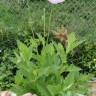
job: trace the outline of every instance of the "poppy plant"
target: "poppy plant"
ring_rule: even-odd
[[[48,0],[50,3],[55,4],[61,3],[65,1],[66,0]]]

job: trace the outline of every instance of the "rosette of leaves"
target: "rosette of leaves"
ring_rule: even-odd
[[[14,52],[16,57],[12,59],[13,62],[17,64],[18,71],[15,77],[15,83],[12,88],[12,89],[20,95],[25,93],[27,92],[31,92],[36,94],[39,96],[80,96],[77,94],[83,94],[87,93],[86,82],[87,81],[89,77],[88,75],[84,75],[80,73],[79,74],[80,69],[72,64],[68,64],[67,61],[67,54],[69,53],[76,47],[83,42],[79,41],[81,42],[77,42],[76,38],[74,33],[70,33],[68,37],[68,45],[65,52],[63,47],[60,43],[58,44],[55,42],[54,41],[50,43],[49,44],[45,42],[45,40],[42,36],[38,34],[38,39],[34,39],[36,38],[30,40],[30,44],[31,45],[27,46],[23,43],[19,41],[17,41],[18,46],[18,50],[17,50]],[[41,53],[38,53],[38,47],[41,43],[43,47],[41,50]],[[67,76],[65,76],[61,75],[65,72],[68,72]]]

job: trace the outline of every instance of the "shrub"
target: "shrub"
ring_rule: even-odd
[[[93,76],[96,76],[96,69],[95,71],[96,67],[96,61],[95,63],[96,55],[96,44],[94,42],[90,42],[88,41],[84,43],[77,48],[75,49],[77,50],[73,50],[75,51],[71,54],[70,55],[68,58],[69,58],[69,62],[70,62],[76,65],[77,66],[78,66],[83,69],[82,71],[87,73],[91,73],[95,75]]]

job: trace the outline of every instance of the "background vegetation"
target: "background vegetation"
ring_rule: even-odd
[[[41,33],[42,35],[45,31],[45,35],[49,33],[50,34],[54,31],[55,31],[62,26],[63,26],[67,29],[68,29],[69,34],[71,32],[75,32],[78,40],[83,40],[81,39],[86,38],[87,42],[85,42],[81,45],[76,48],[73,52],[68,55],[68,62],[72,64],[72,63],[81,68],[82,68],[83,71],[81,72],[90,73],[96,75],[96,68],[95,70],[96,64],[96,42],[95,44],[96,38],[96,9],[96,1],[94,0],[66,0],[64,3],[55,5],[50,4],[47,0],[0,0],[0,87],[2,90],[5,89],[10,88],[11,86],[14,82],[14,76],[16,73],[17,65],[13,63],[10,59],[10,57],[14,57],[14,53],[13,50],[18,47],[17,46],[16,40],[18,39],[24,42],[25,44],[29,42],[30,38],[36,36],[36,33]],[[49,40],[51,39],[50,37]]]

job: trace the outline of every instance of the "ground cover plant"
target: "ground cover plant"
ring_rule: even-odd
[[[86,42],[81,45],[83,46],[79,46],[76,50],[75,48],[75,52],[70,54],[68,57],[69,58],[69,62],[76,64],[78,66],[83,69],[83,72],[89,73],[93,73],[95,76],[96,74],[95,75],[96,70],[95,72],[96,67],[95,69],[96,65],[96,60],[95,62],[96,56],[96,44],[91,42],[87,42],[89,41]]]
[[[12,83],[14,83],[14,77],[16,66],[16,65],[11,62],[10,57],[14,55],[10,53],[13,53],[7,50],[5,50],[4,54],[0,59],[0,90],[10,89],[8,88],[10,88]]]

